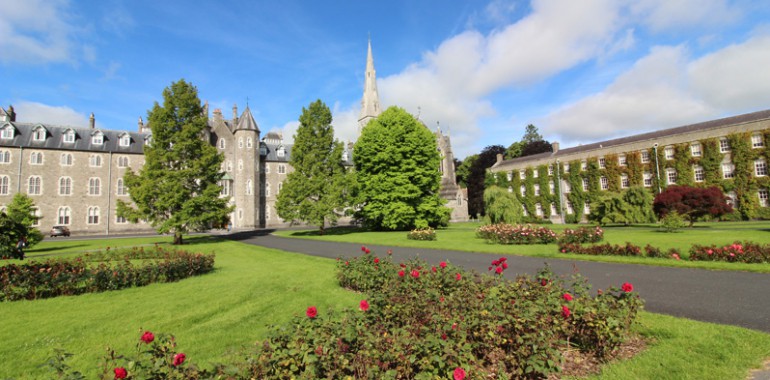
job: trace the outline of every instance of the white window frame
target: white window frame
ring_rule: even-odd
[[[510,171],[506,173],[507,179],[508,181],[512,181],[513,175],[512,171]]]
[[[129,166],[130,161],[128,156],[118,156],[118,165],[116,165],[120,168],[125,168]]]
[[[72,179],[73,178],[64,176],[59,178],[59,187],[58,194],[61,196],[68,196],[72,195],[72,191],[73,185]]]
[[[104,141],[104,135],[100,132],[96,132],[98,133],[93,134],[91,140],[91,144],[94,145],[103,145]]]
[[[539,178],[539,170],[536,168],[534,168],[533,171],[533,178]]]
[[[675,157],[675,151],[674,147],[670,146],[668,146],[664,148],[664,156],[666,160],[673,160]]]
[[[63,206],[58,208],[57,215],[57,224],[60,225],[70,225],[71,223],[71,209],[67,206]]]
[[[705,174],[704,170],[702,166],[694,166],[693,170],[694,180],[694,181],[698,183],[706,181],[705,180]]]
[[[581,163],[581,171],[586,171],[587,169],[587,162],[586,160],[582,160]]]
[[[125,185],[123,178],[118,178],[116,182],[116,195],[120,196],[124,196],[128,195],[127,188]]]
[[[286,166],[282,164],[279,164],[278,167],[278,174],[286,174]]]
[[[41,195],[42,193],[42,189],[43,185],[42,178],[39,176],[30,176],[28,179],[28,184],[27,193],[30,195]]]
[[[131,140],[131,139],[130,135],[126,134],[123,134],[119,139],[119,146],[123,147],[127,147],[130,146]]]
[[[764,143],[762,134],[758,133],[754,133],[751,137],[752,148],[755,149],[759,148],[763,148],[765,145]]]
[[[648,172],[644,172],[643,175],[643,186],[646,187],[652,187],[653,182],[653,178],[652,173]]]
[[[60,159],[60,166],[72,166],[73,164],[73,157],[71,153],[62,153]]]
[[[650,152],[647,150],[642,150],[644,151],[640,151],[640,159],[641,163],[649,163],[650,161]]]
[[[90,179],[89,177],[88,188],[88,195],[91,196],[100,196],[101,194],[101,181],[99,177],[91,177]]]
[[[767,190],[769,189],[759,189],[758,191],[759,205],[761,207],[770,207],[770,191]]]
[[[94,154],[89,157],[89,166],[92,167],[101,167],[102,165],[102,160],[101,155],[95,154]]]
[[[521,179],[525,179],[526,177],[526,175],[525,170],[519,170],[519,178]]]
[[[768,175],[768,169],[767,162],[763,159],[759,159],[754,161],[754,173],[755,177],[764,177]]]
[[[723,179],[731,179],[735,177],[735,168],[734,164],[730,163],[724,163],[720,166],[722,167]]]
[[[583,178],[582,181],[582,185],[583,191],[588,191],[589,189],[589,179],[587,178]]]
[[[690,144],[691,156],[694,157],[701,157],[702,155],[702,148],[700,143],[696,142]]]
[[[534,187],[534,194],[535,196],[539,196],[541,195],[541,191],[540,186],[539,184],[534,184],[533,189]]]
[[[731,146],[730,148],[729,140],[726,138],[721,138],[719,144],[720,142],[720,153],[726,153],[731,151]]]
[[[625,154],[623,154],[618,156],[618,162],[619,166],[627,166],[627,158]]]
[[[87,208],[87,224],[90,225],[98,225],[100,221],[100,210],[98,206],[92,206]]]
[[[9,140],[14,138],[14,130],[15,130],[12,126],[8,125],[0,130],[0,138],[5,140]]]
[[[247,149],[251,149],[253,146],[253,142],[251,137],[249,137],[248,136],[246,145]]]
[[[608,178],[604,176],[600,177],[600,186],[601,190],[605,190],[605,191],[609,189],[609,185]]]
[[[621,188],[624,189],[628,188],[630,187],[630,183],[629,178],[627,174],[623,174],[620,176],[620,180]]]
[[[0,176],[0,195],[7,195],[9,194],[10,184],[10,177],[6,176]]]
[[[553,165],[548,165],[547,169],[548,171],[548,175],[551,176],[554,174],[554,169]]]
[[[526,196],[526,186],[521,184],[520,189],[521,196]]]
[[[0,150],[0,164],[10,164],[11,162],[11,155],[9,150]]]
[[[46,134],[46,130],[41,127],[39,127],[34,129],[33,134],[33,141],[38,141],[36,142],[45,141]]]
[[[67,130],[62,136],[62,139],[63,143],[74,143],[75,141],[75,132],[71,130]]]
[[[667,168],[666,170],[666,174],[667,184],[670,185],[675,185],[677,180],[677,174],[676,169],[672,168]]]
[[[32,165],[41,165],[43,164],[44,156],[42,152],[34,151],[33,150],[30,154],[30,159],[29,163]]]
[[[604,157],[599,157],[598,160],[599,168],[602,169],[606,169],[606,161]]]

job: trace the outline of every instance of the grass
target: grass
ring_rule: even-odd
[[[352,228],[327,229],[326,235],[319,236],[316,230],[289,230],[275,231],[276,235],[282,236],[363,244],[384,244],[392,246],[445,249],[474,252],[592,261],[662,266],[698,268],[713,270],[732,270],[765,273],[770,273],[770,264],[755,264],[712,262],[692,262],[685,260],[662,259],[639,257],[593,256],[559,253],[555,243],[546,245],[505,245],[491,244],[475,237],[475,231],[482,223],[469,222],[452,224],[448,228],[437,230],[437,241],[419,241],[406,239],[407,232],[401,231],[394,232],[368,231]],[[604,227],[605,235],[604,243],[619,244],[632,243],[643,248],[648,243],[659,248],[665,252],[670,248],[675,248],[681,251],[683,259],[687,257],[691,245],[695,243],[706,245],[714,244],[721,245],[731,244],[736,240],[763,243],[770,241],[770,221],[761,222],[738,222],[696,223],[694,227],[671,233],[662,232],[656,225],[620,226]],[[567,228],[578,228],[574,225],[545,225],[558,233]]]
[[[186,249],[217,253],[215,273],[168,284],[159,284],[119,291],[42,300],[0,303],[0,310],[5,326],[0,331],[0,378],[51,378],[50,373],[40,367],[58,346],[76,354],[69,363],[75,368],[85,372],[88,378],[95,378],[107,345],[124,353],[132,352],[143,329],[174,334],[181,350],[194,362],[205,365],[228,360],[239,349],[265,337],[267,325],[285,323],[292,315],[304,313],[308,305],[316,305],[321,313],[329,309],[355,308],[362,295],[342,290],[336,283],[333,260],[317,258],[210,238],[190,238]],[[742,328],[705,323],[643,312],[635,330],[652,341],[646,351],[632,359],[613,363],[603,368],[603,372],[590,379],[745,379],[749,369],[758,367],[765,358],[770,357],[770,335]],[[43,242],[28,253],[33,258],[48,255],[63,255],[102,248],[168,242],[170,237],[108,240]],[[341,252],[342,255],[354,255],[358,252]],[[381,237],[364,243],[380,242]]]

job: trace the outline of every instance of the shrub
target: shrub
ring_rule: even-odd
[[[424,228],[420,228],[410,231],[407,235],[407,239],[411,240],[430,241],[436,241],[437,237],[435,230],[429,227]]]
[[[575,243],[580,244],[601,242],[603,239],[603,231],[599,225],[593,228],[585,227],[581,227],[575,230],[570,229],[568,228],[563,231],[558,240],[559,243]]]
[[[37,299],[121,289],[136,286],[142,286],[157,282],[171,282],[212,271],[214,266],[214,254],[207,255],[179,250],[167,250],[160,246],[156,246],[148,251],[141,247],[115,251],[96,252],[69,260],[53,259],[41,262],[32,262],[22,265],[13,264],[0,267],[0,301],[32,300]],[[151,260],[141,265],[134,265],[130,260]]]
[[[475,235],[489,242],[500,244],[548,244],[556,241],[557,236],[555,232],[545,227],[540,227],[534,228],[528,225],[524,226],[519,225],[515,226],[508,224],[492,224],[479,227]]]
[[[602,255],[625,256],[641,256],[641,248],[628,242],[624,245],[616,245],[606,244],[585,246],[574,243],[559,243],[559,251],[562,253],[572,253],[590,255]]]
[[[670,248],[665,254],[659,248],[651,246],[652,245],[648,244],[644,248],[645,256],[653,258],[669,258],[680,259],[681,254],[678,250],[674,248]]]
[[[672,211],[665,215],[661,220],[661,227],[667,232],[675,232],[682,228],[686,227],[686,223],[684,219],[678,212]]]
[[[770,244],[761,245],[756,243],[748,242],[736,242],[732,244],[721,247],[713,246],[693,245],[690,250],[690,260],[695,261],[720,261],[750,263],[770,263]]]

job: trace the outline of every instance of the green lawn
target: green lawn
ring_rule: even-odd
[[[572,254],[563,254],[559,252],[556,244],[540,245],[504,245],[490,244],[475,237],[475,230],[482,224],[473,222],[452,224],[447,228],[437,230],[437,241],[423,241],[407,240],[407,232],[382,232],[364,231],[348,228],[329,229],[326,235],[320,237],[315,230],[298,231],[294,230],[275,231],[275,235],[302,238],[368,244],[381,244],[393,246],[445,249],[500,254],[533,256],[540,257],[664,266],[697,268],[719,270],[732,270],[770,273],[770,264],[754,264],[711,262],[691,262],[686,260],[660,259],[636,257],[591,256]],[[696,223],[694,227],[671,233],[662,232],[656,225],[646,225],[626,227],[622,226],[604,227],[605,239],[603,243],[622,244],[629,242],[641,247],[650,244],[665,251],[672,247],[681,250],[683,259],[687,256],[690,247],[693,243],[727,245],[737,241],[751,241],[765,244],[770,242],[770,221],[762,222],[738,222]],[[567,228],[578,228],[574,225],[544,225],[558,233]]]
[[[34,301],[0,303],[0,315],[5,323],[0,335],[0,378],[52,378],[46,369],[39,366],[59,347],[76,354],[70,363],[93,379],[107,345],[127,353],[134,349],[142,329],[175,334],[180,349],[193,361],[203,365],[228,359],[233,352],[264,337],[267,325],[286,322],[295,314],[303,314],[308,305],[316,305],[321,313],[330,309],[356,308],[361,295],[340,289],[336,282],[333,260],[300,255],[211,238],[191,238],[185,249],[217,253],[215,273],[168,284],[160,284],[119,291]],[[608,365],[597,379],[745,379],[749,369],[758,367],[765,358],[770,357],[770,335],[741,328],[704,323],[643,312],[635,331],[652,339],[649,349],[633,359]],[[170,241],[168,237],[154,238],[78,241],[59,240],[43,242],[28,253],[33,258],[53,254],[64,254],[106,247],[127,246]],[[355,255],[359,252],[340,252],[341,255]],[[372,243],[380,240],[374,239],[362,243]]]

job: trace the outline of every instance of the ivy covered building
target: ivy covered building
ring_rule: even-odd
[[[554,142],[552,152],[503,161],[499,155],[497,162],[489,169],[498,185],[516,194],[521,202],[527,215],[551,219],[555,222],[577,222],[590,212],[591,202],[606,192],[621,192],[630,187],[641,186],[656,194],[672,184],[721,188],[742,219],[770,219],[770,183],[768,164],[770,160],[770,109],[721,119],[562,149]]]

